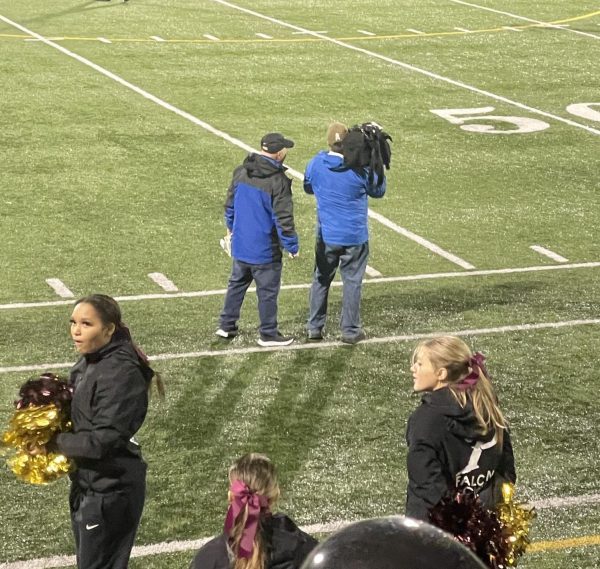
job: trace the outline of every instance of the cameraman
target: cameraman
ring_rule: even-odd
[[[371,167],[362,165],[360,160],[352,164],[353,158],[371,154],[367,140],[353,129],[351,138],[347,127],[340,123],[335,122],[329,125],[327,132],[327,142],[330,152],[320,151],[308,164],[305,172],[304,189],[306,193],[315,195],[317,203],[317,214],[315,266],[310,294],[310,312],[307,324],[308,340],[318,341],[323,339],[323,329],[326,323],[328,292],[339,265],[343,286],[343,293],[341,323],[342,341],[349,344],[355,344],[366,338],[360,322],[360,308],[362,281],[366,269],[369,250],[368,243],[368,197],[381,198],[386,192],[386,180],[384,174],[376,175]]]

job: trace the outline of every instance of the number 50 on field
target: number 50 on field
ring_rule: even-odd
[[[541,120],[527,117],[515,116],[493,115],[487,114],[495,111],[493,106],[477,108],[442,109],[431,110],[432,113],[454,124],[459,125],[461,129],[470,132],[489,134],[520,134],[541,131],[550,127],[549,123]],[[600,111],[593,107],[600,107],[600,103],[576,103],[566,107],[567,112],[576,116],[593,121],[600,122]],[[515,127],[510,129],[497,129],[497,123],[509,123]],[[478,124],[464,124],[468,121],[478,121]]]

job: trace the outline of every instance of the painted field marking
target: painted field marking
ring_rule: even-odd
[[[159,36],[154,35],[152,36],[149,37],[157,42],[165,42],[166,40]]]
[[[178,540],[133,547],[131,558],[137,558],[153,555],[168,554],[197,550],[215,537],[211,536],[192,540]],[[532,542],[528,548],[528,552],[539,552],[564,549],[575,547],[583,547],[600,544],[600,535],[589,535],[576,538],[570,538],[546,541]],[[75,556],[64,555],[13,562],[0,565],[0,569],[51,569],[76,565]],[[311,535],[322,534],[329,534],[338,531],[351,524],[361,520],[341,520],[302,526],[301,530]],[[579,507],[589,504],[581,500],[574,504]],[[533,502],[532,504],[539,510],[544,509]],[[573,497],[575,501],[581,497]],[[600,496],[595,494],[594,499]]]
[[[375,277],[373,278],[382,277],[382,273],[381,273],[372,267],[368,265],[367,264],[366,270],[366,274],[370,277]]]
[[[454,330],[368,338],[361,342],[360,346],[398,343],[421,340],[445,335],[462,336],[477,336],[497,334],[503,334],[511,332],[531,331],[600,325],[600,319],[582,319],[578,320],[508,325],[477,329]],[[320,350],[334,348],[355,349],[340,341],[326,341],[317,343],[301,343],[280,347],[261,347],[229,348],[178,353],[165,353],[149,356],[149,361],[165,361],[220,357],[227,357],[260,353],[311,350]],[[70,368],[74,362],[49,363],[0,367],[0,374],[20,372],[43,371]]]
[[[203,34],[203,38],[204,37],[212,41],[219,41],[221,40],[217,37],[213,35],[209,34]]]
[[[371,284],[443,279],[515,274],[561,270],[572,270],[588,268],[600,268],[600,262],[588,262],[557,265],[548,265],[511,268],[455,272],[431,273],[376,278],[365,280],[364,284]],[[174,293],[170,294],[159,293],[119,296],[113,297],[119,302],[172,299],[181,298],[194,298],[224,295],[228,289],[215,289],[213,290],[206,290]],[[0,304],[0,310],[11,310],[72,305],[72,301],[38,301],[36,302],[19,302]],[[311,288],[311,283],[301,283],[280,286],[282,290],[296,290],[307,289]],[[333,281],[331,286],[342,286],[341,282]],[[255,291],[255,287],[249,287],[249,292]]]
[[[438,255],[450,261],[464,269],[471,270],[475,268],[472,264],[449,252],[444,250],[438,246],[422,237],[396,224],[390,220],[370,209],[368,211],[368,216],[378,221],[383,225],[404,236],[416,242]]]
[[[107,44],[112,44],[112,41],[106,38],[102,37],[98,37],[97,39],[101,42]]]
[[[408,31],[412,33],[420,35],[425,34],[425,32],[418,30],[409,28],[405,30]]]
[[[61,298],[74,298],[74,294],[60,279],[54,278],[49,278],[45,281]]]
[[[273,39],[273,37],[267,34],[261,33],[256,33],[256,36],[260,37],[264,39]]]
[[[548,249],[538,245],[533,245],[529,247],[535,251],[550,258],[555,261],[561,263],[567,263],[568,259]]]
[[[504,29],[515,32],[521,32],[524,30],[508,26],[502,26],[503,28]]]
[[[466,29],[461,27],[455,27],[454,29],[458,31],[459,31],[467,33],[471,33],[471,30]]]
[[[365,30],[360,30],[360,29],[356,31],[364,35],[371,36],[375,36],[376,34],[372,32]]]
[[[464,1],[465,0],[449,0],[449,1],[471,7],[507,16],[532,23],[538,24],[543,27],[549,27],[562,30],[568,32],[574,33],[595,39],[600,39],[600,36],[578,30],[569,29],[562,25],[550,23],[522,16],[512,13],[495,9]]]
[[[308,35],[317,34],[325,34],[329,32],[327,30],[315,31],[305,30],[303,29],[299,31],[292,32],[292,35],[297,35],[310,34]]]
[[[349,49],[423,75],[436,80],[444,82],[505,103],[536,114],[541,115],[600,136],[600,130],[588,126],[530,106],[491,92],[429,71],[360,47],[323,35],[318,32],[312,32],[306,29],[234,4],[225,0],[211,0],[211,1],[254,16],[291,29],[299,30],[342,47]]]
[[[159,272],[148,273],[148,277],[152,280],[167,292],[175,292],[179,291],[178,287],[169,279],[163,274]]]
[[[257,152],[257,150],[237,139],[190,114],[159,98],[78,54],[69,50],[58,44],[54,43],[46,38],[1,15],[0,20],[30,35],[49,46],[56,49],[133,91],[149,100],[206,130],[211,133],[249,152]],[[370,216],[401,234],[464,268],[474,268],[473,266],[422,237],[397,225],[380,214],[373,213],[369,208],[368,212]],[[302,173],[292,168],[288,168],[287,172],[301,181],[305,178]],[[328,39],[327,36],[318,36]]]

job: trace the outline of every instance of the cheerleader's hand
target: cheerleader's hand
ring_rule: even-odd
[[[45,445],[38,445],[34,443],[27,445],[26,452],[31,456],[47,455],[47,450]]]

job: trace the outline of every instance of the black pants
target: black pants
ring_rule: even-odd
[[[72,484],[70,500],[72,526],[75,538],[77,563],[78,569],[127,569],[129,559],[142,513],[145,497],[145,480],[143,476],[138,482],[119,491],[104,493],[98,493],[81,490],[76,484]]]

